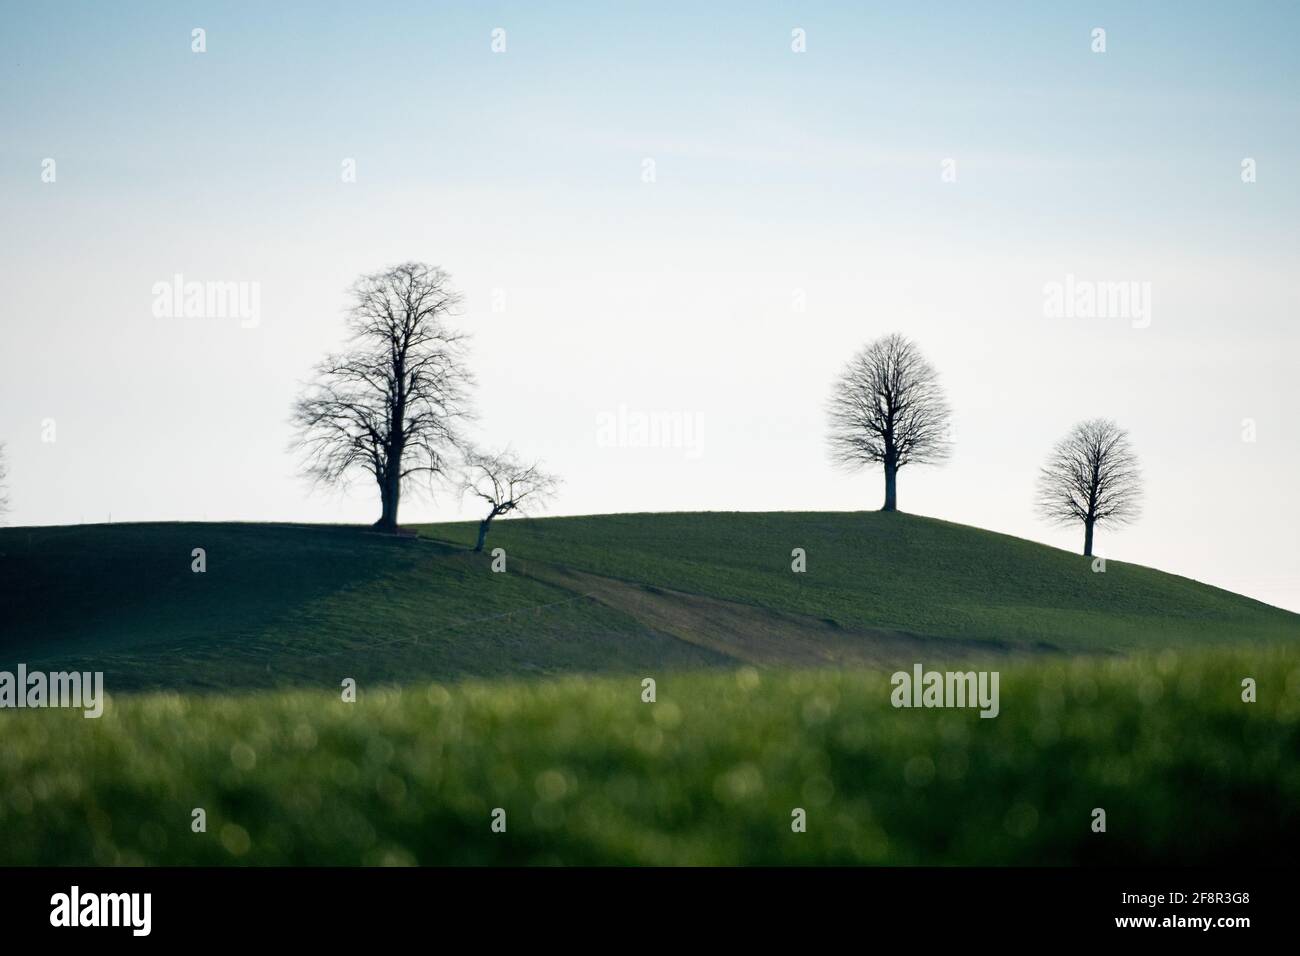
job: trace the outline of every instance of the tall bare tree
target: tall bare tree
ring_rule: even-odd
[[[494,518],[514,512],[528,514],[545,505],[553,496],[560,482],[557,477],[541,470],[539,462],[526,463],[507,449],[495,454],[473,451],[466,453],[461,484],[462,494],[467,493],[482,500],[488,507],[487,515],[480,520],[475,551],[482,551],[490,525]]]
[[[1140,474],[1136,456],[1130,445],[1127,432],[1111,420],[1096,418],[1079,423],[1054,447],[1038,479],[1037,510],[1045,520],[1061,524],[1083,523],[1085,531],[1083,555],[1092,557],[1094,527],[1101,523],[1120,524],[1135,520],[1140,512]]]
[[[884,512],[897,510],[897,471],[908,463],[936,463],[946,459],[950,451],[948,432],[949,408],[935,371],[911,341],[895,333],[868,344],[853,357],[835,383],[828,406],[830,455],[835,464],[854,470],[876,462],[883,466],[885,481]]]
[[[317,366],[314,379],[295,402],[291,421],[296,431],[294,446],[302,455],[304,472],[319,483],[341,484],[355,473],[369,474],[379,487],[382,512],[374,527],[391,532],[397,529],[399,503],[405,484],[419,478],[434,479],[448,474],[450,453],[462,444],[461,427],[471,416],[469,393],[473,380],[466,367],[466,337],[446,324],[462,301],[442,269],[421,263],[409,262],[359,278],[350,290],[352,303],[347,315],[348,345],[342,353],[331,355]]]

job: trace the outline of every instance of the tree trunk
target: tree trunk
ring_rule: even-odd
[[[1094,521],[1091,519],[1085,519],[1085,533],[1084,556],[1091,557],[1093,552],[1093,539]]]
[[[382,509],[380,518],[374,525],[375,529],[388,533],[395,533],[398,527],[397,520],[400,497],[400,478],[396,480],[386,477],[380,483]]]
[[[490,522],[490,518],[480,522],[476,544],[474,550],[476,552],[481,552],[483,549]]]
[[[389,407],[390,433],[385,445],[383,460],[383,474],[379,481],[381,492],[382,514],[375,528],[386,533],[396,533],[398,529],[398,513],[402,480],[402,465],[405,441],[404,430],[406,398],[403,386],[405,379],[403,360],[399,357],[394,363],[393,372],[399,390]]]
[[[885,499],[882,511],[897,511],[897,492],[896,487],[897,465],[887,460],[884,465],[885,481]]]

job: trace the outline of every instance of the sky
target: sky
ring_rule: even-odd
[[[880,507],[881,474],[838,472],[827,457],[825,405],[831,382],[855,349],[890,331],[910,336],[939,371],[954,412],[952,460],[900,472],[899,508],[1078,550],[1082,530],[1044,525],[1033,512],[1034,477],[1053,444],[1079,419],[1108,416],[1128,429],[1144,470],[1145,513],[1132,527],[1098,530],[1097,552],[1178,573],[1300,611],[1297,283],[1300,152],[1300,6],[1283,3],[896,4],[764,3],[61,4],[5,5],[0,38],[0,426],[9,466],[10,525],[173,520],[372,522],[378,497],[363,478],[343,492],[309,492],[290,453],[289,407],[315,361],[342,343],[346,289],[358,275],[411,259],[443,266],[465,297],[457,325],[472,334],[479,442],[539,458],[565,481],[550,514],[701,510],[860,510]],[[181,282],[242,283],[249,308],[169,315],[158,293]],[[1113,314],[1053,314],[1048,291],[1120,284],[1134,296]],[[403,501],[404,523],[474,517],[473,503],[447,491]],[[653,419],[671,426],[658,436],[637,429]]]

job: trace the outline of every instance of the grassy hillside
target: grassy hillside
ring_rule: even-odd
[[[983,720],[972,710],[895,710],[885,675],[868,671],[718,671],[661,679],[656,703],[642,703],[635,677],[420,685],[365,692],[351,705],[324,691],[118,697],[99,721],[53,710],[0,712],[0,863],[369,864],[442,863],[825,863],[840,864],[1165,863],[1292,864],[1300,845],[1300,654],[1276,649],[1023,661],[1002,670],[1001,715]],[[1240,677],[1258,679],[1259,703],[1240,701]],[[499,806],[507,813],[505,834],[490,832],[490,814]],[[807,811],[807,833],[791,832],[792,809]],[[207,812],[207,833],[191,832],[191,811]],[[1089,829],[1098,806],[1108,814],[1105,834]]]
[[[518,575],[490,573],[486,563],[427,541],[391,539],[351,528],[216,524],[137,524],[0,530],[0,670],[21,661],[34,668],[104,669],[106,686],[114,691],[154,688],[221,689],[291,685],[337,686],[345,675],[363,682],[570,672],[635,671],[651,665],[691,668],[724,662],[718,655],[649,630],[626,615],[569,591]],[[206,549],[207,572],[191,572],[192,549]]]
[[[834,621],[840,627],[877,628],[975,642],[1078,651],[1121,651],[1149,647],[1300,639],[1300,616],[1181,577],[1124,562],[1108,561],[1104,573],[1093,573],[1090,559],[1029,541],[961,525],[900,513],[700,513],[612,515],[499,522],[492,531],[488,547],[502,547],[513,557],[549,562],[651,586],[705,595]],[[423,535],[463,544],[473,542],[473,524],[423,526]],[[798,546],[807,552],[807,573],[791,573],[791,551]]]
[[[1106,651],[1296,640],[1300,617],[1189,580],[1114,561],[1099,575],[1080,557],[1014,538],[904,514],[632,514],[498,523],[488,543],[508,550],[507,574],[491,573],[488,555],[467,553],[470,525],[426,526],[423,539],[392,539],[355,528],[225,524],[152,524],[0,529],[0,667],[102,669],[111,690],[286,687],[337,686],[344,676],[366,682],[581,673],[632,673],[744,664],[784,666],[895,666],[1009,652]],[[807,551],[808,573],[790,573],[790,550]],[[191,551],[206,549],[207,572],[191,572]]]
[[[124,525],[0,530],[0,669],[103,669],[111,699],[101,720],[59,710],[0,710],[0,863],[1002,863],[1287,862],[1300,850],[1300,657],[1295,616],[1185,579],[1113,561],[1098,575],[1079,557],[980,530],[902,515],[620,515],[502,523],[488,543],[508,549],[508,573],[491,573],[489,556],[466,552],[467,526],[426,527],[424,539],[388,539],[354,528],[211,524]],[[981,720],[973,710],[894,710],[885,673],[919,660],[934,668],[971,652],[994,659],[1002,675],[1000,716]],[[807,549],[808,574],[790,574],[790,548]],[[1240,679],[1258,680],[1259,703],[1241,702]],[[641,702],[641,677],[658,680],[658,701]],[[1059,655],[1056,651],[1137,650],[1133,656]],[[341,678],[358,679],[359,700],[340,700]],[[807,833],[790,832],[793,808],[808,811]],[[1106,834],[1089,830],[1093,807],[1108,813]],[[507,810],[507,833],[490,832],[494,807]],[[193,808],[207,811],[207,833],[190,831]],[[191,572],[193,548],[206,548],[207,572]],[[156,687],[211,693],[126,693]]]

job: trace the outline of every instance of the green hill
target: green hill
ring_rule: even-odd
[[[392,539],[349,527],[219,524],[140,524],[0,529],[0,666],[101,668],[111,689],[336,686],[344,675],[366,682],[699,668],[743,664],[798,666],[829,664],[890,667],[988,654],[1128,651],[1145,648],[1295,640],[1300,617],[1190,580],[1111,560],[1100,574],[1082,557],[1022,540],[925,518],[881,513],[708,513],[604,516],[499,522],[488,542],[507,551],[507,573],[491,573],[489,555],[468,553],[472,525],[424,526],[421,538]],[[792,574],[790,552],[797,546],[806,550],[808,573]],[[206,550],[206,572],[190,570],[195,547]]]
[[[501,523],[488,542],[507,551],[505,574],[465,548],[468,525],[427,526],[421,538],[388,539],[356,528],[215,524],[120,525],[0,530],[0,669],[103,669],[110,699],[99,720],[64,710],[0,710],[0,864],[775,863],[962,864],[1288,862],[1300,835],[1300,658],[1296,615],[1159,571],[1113,562],[1099,575],[1081,558],[1029,542],[924,518],[874,514],[630,515]],[[893,709],[886,670],[989,657],[1002,677],[999,716],[982,720],[974,710]],[[808,573],[790,573],[793,547],[807,549]],[[358,679],[356,702],[340,699],[342,677]],[[489,829],[494,808],[508,812],[507,833]],[[657,679],[657,700],[642,702],[642,677]],[[790,830],[794,807],[807,811],[807,833]],[[1242,701],[1242,678],[1258,682],[1258,702]],[[192,809],[205,809],[207,832],[191,831]],[[1108,812],[1106,833],[1091,831],[1095,807]],[[206,549],[206,572],[191,571],[193,548]]]
[[[21,661],[33,668],[103,669],[109,690],[252,688],[297,685],[337,687],[344,676],[366,682],[570,672],[629,671],[655,662],[688,669],[723,662],[717,656],[640,626],[627,616],[571,592],[518,575],[490,575],[486,565],[457,550],[414,539],[394,539],[351,528],[224,524],[137,524],[0,530],[0,602],[5,620],[0,632],[0,670]],[[206,572],[193,573],[191,553],[196,547],[206,550]]]
[[[919,516],[880,512],[818,513],[687,513],[610,515],[503,522],[494,527],[488,543],[522,559],[548,562],[661,589],[668,588],[831,621],[841,628],[880,629],[988,645],[1079,651],[1122,651],[1145,647],[1300,639],[1300,616],[1198,582],[1137,565],[1108,560],[1104,573],[1094,573],[1091,559],[1018,538]],[[473,524],[423,526],[422,534],[464,545],[473,541]],[[791,573],[791,550],[797,547],[806,551],[807,572]]]

